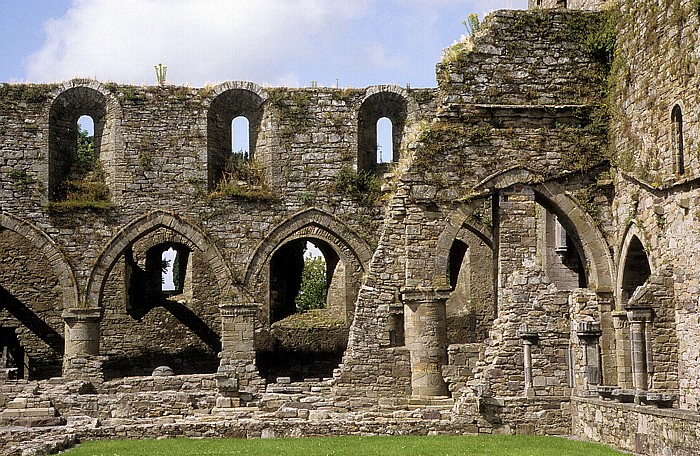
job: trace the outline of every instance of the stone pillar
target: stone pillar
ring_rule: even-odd
[[[577,325],[577,337],[582,346],[582,350],[583,358],[582,362],[583,386],[584,395],[588,394],[584,392],[590,391],[600,384],[600,371],[601,373],[599,341],[602,333],[600,328],[600,324],[596,322],[579,322]]]
[[[220,365],[216,376],[217,386],[223,397],[236,399],[232,401],[217,401],[217,407],[229,407],[238,405],[241,396],[251,396],[263,382],[259,375],[255,362],[255,351],[254,340],[255,321],[258,307],[255,303],[237,304],[228,303],[220,305],[222,329],[221,335],[222,341],[222,350],[220,354]]]
[[[538,337],[538,333],[528,330],[527,325],[523,324],[518,331],[518,335],[521,337],[523,346],[523,361],[525,385],[524,393],[526,397],[534,397],[535,395],[533,384],[532,359],[532,354],[531,349],[532,345],[537,343]]]
[[[103,379],[101,368],[101,361],[99,357],[100,335],[100,324],[103,314],[103,308],[73,308],[63,310],[62,316],[65,322],[65,342],[63,366],[63,377],[70,379],[81,379],[101,383]]]
[[[650,353],[648,353],[646,329],[647,323],[651,322],[652,308],[632,307],[627,307],[627,316],[629,323],[631,350],[633,387],[637,390],[648,390],[648,374],[651,370],[650,361]]]
[[[626,311],[613,311],[612,314],[613,325],[615,333],[615,352],[617,371],[617,387],[625,389],[633,387],[630,348],[630,336],[628,316]]]
[[[448,396],[448,390],[442,375],[442,367],[447,364],[447,331],[445,303],[449,295],[449,290],[403,290],[402,299],[404,306],[405,340],[407,347],[410,351],[411,364],[412,394],[417,397],[437,397]]]

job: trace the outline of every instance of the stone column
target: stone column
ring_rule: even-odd
[[[442,375],[442,367],[447,364],[447,332],[445,303],[450,291],[426,290],[404,290],[402,294],[402,300],[404,304],[405,342],[410,351],[411,364],[412,394],[416,397],[440,397],[448,395],[448,390]]]
[[[627,307],[627,317],[629,322],[631,350],[633,387],[638,390],[648,390],[648,373],[651,367],[648,362],[649,354],[647,350],[646,324],[651,321],[652,312],[652,308],[632,307]]]
[[[577,325],[577,336],[582,346],[583,362],[582,370],[583,376],[583,392],[591,391],[591,387],[595,387],[600,384],[600,357],[599,342],[602,332],[600,328],[600,324],[596,322],[579,322]],[[584,396],[589,393],[583,393]]]
[[[220,354],[220,365],[216,376],[217,386],[222,396],[236,398],[236,402],[240,402],[241,390],[249,395],[257,391],[257,387],[262,384],[255,362],[255,351],[254,340],[255,321],[258,307],[255,303],[237,304],[227,303],[220,306],[222,329],[221,335],[222,341],[222,350]],[[239,405],[229,401],[225,404],[221,401],[216,405],[222,407]]]
[[[527,325],[523,324],[518,331],[518,335],[521,337],[523,346],[523,361],[525,386],[524,393],[526,397],[534,397],[535,395],[533,384],[532,359],[532,345],[537,343],[538,337],[538,333],[528,330]]]
[[[103,308],[73,308],[63,310],[62,316],[65,322],[65,342],[63,366],[63,377],[70,379],[81,379],[101,383],[103,379],[99,355],[100,337],[100,324],[103,314]]]
[[[615,354],[617,370],[617,386],[624,389],[633,387],[632,378],[632,372],[630,352],[630,342],[629,337],[630,335],[627,311],[612,311],[612,317],[615,334]]]

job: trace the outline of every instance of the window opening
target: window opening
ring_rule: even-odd
[[[249,123],[249,120],[244,116],[237,116],[232,120],[231,129],[231,148],[234,160],[235,159],[249,160],[250,156]]]
[[[301,312],[316,309],[321,309],[326,307],[326,300],[328,283],[327,266],[325,257],[321,251],[314,243],[307,240],[303,257],[304,261],[301,277],[301,283],[300,288],[295,298],[295,306],[297,312]]]
[[[672,121],[672,136],[674,152],[674,171],[679,175],[683,175],[685,170],[684,157],[683,130],[683,120],[682,111],[679,105],[675,105],[672,111],[671,119]]]
[[[94,121],[91,116],[83,115],[77,120],[77,161],[72,172],[76,178],[83,178],[88,174],[95,170],[96,159],[94,135]]]
[[[623,277],[622,282],[622,294],[623,304],[626,305],[628,300],[631,298],[637,287],[642,286],[650,276],[651,272],[648,257],[640,240],[634,235],[629,245],[626,259],[624,263]]]
[[[377,122],[377,151],[377,155],[376,159],[378,164],[385,163],[389,163],[393,161],[393,125],[390,119],[386,117],[382,117]]]
[[[178,289],[176,286],[176,279],[179,275],[179,265],[178,252],[171,247],[170,248],[162,252],[161,259],[161,291],[174,291]],[[177,275],[175,269],[177,268]]]

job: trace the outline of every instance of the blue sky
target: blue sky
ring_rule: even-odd
[[[308,86],[314,81],[323,86],[359,87],[392,83],[422,87],[436,86],[434,70],[443,50],[466,32],[461,22],[471,13],[483,14],[500,8],[525,9],[528,0],[214,0],[0,0],[0,82],[56,82],[78,77],[92,77],[102,81],[142,84],[155,84],[154,64],[167,65],[167,82],[197,86],[229,80],[249,80],[266,86]]]

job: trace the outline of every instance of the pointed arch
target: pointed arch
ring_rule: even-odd
[[[250,287],[255,277],[259,275],[263,267],[270,259],[276,250],[283,244],[291,240],[310,237],[314,237],[325,241],[336,250],[341,258],[350,264],[354,262],[359,264],[365,271],[373,253],[369,247],[355,232],[331,215],[316,208],[310,208],[294,215],[274,228],[271,232],[258,246],[249,259],[244,281],[246,288]]]
[[[622,243],[619,252],[616,282],[616,304],[619,309],[623,309],[629,299],[637,286],[642,285],[647,278],[656,272],[652,259],[646,246],[644,234],[635,223],[630,223],[625,231]],[[635,277],[629,277],[634,270]],[[629,263],[633,262],[637,264]]]
[[[559,219],[566,231],[571,234],[575,244],[583,255],[588,271],[588,287],[598,292],[613,292],[614,281],[612,256],[608,245],[601,231],[592,217],[582,209],[578,205],[559,184],[552,182],[534,184],[534,174],[530,170],[520,167],[514,167],[505,171],[492,175],[480,183],[476,188],[477,192],[488,192],[505,188],[515,184],[530,185],[534,191],[538,200],[546,205]]]
[[[598,292],[612,292],[614,282],[612,256],[608,245],[600,229],[593,218],[578,205],[565,191],[562,187],[553,182],[550,182],[533,186],[537,199],[543,200],[557,217],[566,231],[571,234],[574,242],[583,254],[588,272],[588,287]]]
[[[85,298],[86,304],[90,307],[98,308],[102,306],[102,293],[108,276],[116,262],[126,249],[136,241],[159,228],[163,228],[175,232],[181,243],[193,246],[200,250],[210,265],[219,285],[220,295],[225,299],[230,299],[234,301],[244,299],[243,295],[234,284],[232,272],[224,261],[223,256],[214,243],[194,225],[174,214],[161,211],[154,211],[135,220],[123,228],[107,245],[100,254],[91,272]]]
[[[447,270],[449,259],[449,253],[455,239],[458,239],[460,231],[467,230],[474,234],[490,248],[493,249],[493,240],[491,230],[468,215],[464,208],[460,208],[453,212],[449,217],[445,228],[438,238],[437,246],[434,265],[436,266],[434,270],[436,275],[435,279],[444,279],[439,276],[442,272]]]
[[[61,290],[63,301],[63,308],[69,308],[77,306],[79,298],[74,271],[59,248],[46,233],[31,223],[4,212],[0,213],[0,231],[4,229],[10,230],[25,238],[37,249],[41,252],[48,262],[50,267],[58,278]]]

